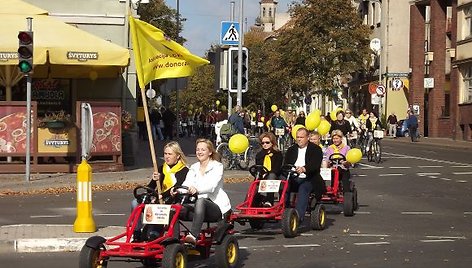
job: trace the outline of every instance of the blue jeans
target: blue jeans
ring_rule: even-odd
[[[304,222],[303,221],[305,217],[305,213],[307,210],[310,195],[313,189],[313,186],[310,180],[297,178],[298,179],[290,179],[288,191],[286,197],[286,206],[289,207],[290,205],[290,196],[292,192],[297,192],[298,190],[297,200],[295,208],[299,216],[300,222]]]
[[[151,129],[154,140],[158,140],[156,139],[162,140],[164,139],[162,131],[159,125],[160,124],[152,124],[151,127]]]

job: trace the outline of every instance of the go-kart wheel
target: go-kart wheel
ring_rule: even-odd
[[[288,238],[292,238],[296,236],[298,231],[299,219],[297,211],[293,208],[286,208],[284,212],[282,220],[282,230],[284,237]]]
[[[353,195],[353,207],[354,211],[357,211],[359,209],[358,198],[358,193],[357,188],[354,187],[352,191]]]
[[[133,194],[135,198],[139,203],[145,202],[150,202],[150,198],[145,198],[148,197],[154,197],[157,199],[158,199],[158,195],[156,191],[153,189],[149,187],[145,186],[138,186],[134,188],[133,193]],[[145,192],[140,193],[140,190],[145,190]]]
[[[252,165],[248,170],[252,176],[256,179],[261,179],[263,178],[265,174],[269,173],[269,170],[265,167],[262,165]]]
[[[81,250],[79,258],[79,268],[103,268],[107,267],[108,260],[104,259],[100,260],[99,255],[100,257],[100,253],[104,248],[103,244],[102,246],[101,244],[98,248],[93,248],[86,245],[84,245]]]
[[[317,204],[314,209],[314,210],[311,211],[310,218],[310,225],[313,230],[321,230],[325,229],[326,219],[326,214],[324,206],[321,204]]]
[[[187,256],[185,250],[185,249],[181,244],[175,243],[169,245],[165,247],[163,255],[164,256],[162,260],[162,267],[165,268],[183,268],[187,267]]]
[[[354,215],[354,197],[353,192],[346,192],[344,193],[343,212],[344,216],[348,216],[349,217]]]
[[[264,221],[256,220],[249,220],[249,223],[251,227],[253,230],[257,230],[262,229],[264,225]]]
[[[215,261],[217,267],[226,268],[233,268],[239,266],[239,247],[237,239],[232,235],[227,234],[219,245],[216,246],[215,253]]]

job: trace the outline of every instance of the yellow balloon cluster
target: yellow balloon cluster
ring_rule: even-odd
[[[274,112],[278,109],[277,105],[273,104],[271,107],[272,112]]]
[[[335,121],[336,119],[337,121],[337,114],[339,111],[343,111],[344,110],[340,107],[335,108],[331,113],[330,111],[330,116],[331,120]]]
[[[315,130],[319,125],[321,121],[321,119],[320,114],[319,114],[315,112],[311,112],[307,117],[305,121],[305,125],[308,130],[311,131]]]
[[[241,134],[236,134],[232,136],[231,137],[229,141],[229,149],[234,153],[239,154],[245,152],[249,145],[249,141],[247,137],[245,135]]]
[[[298,130],[299,129],[304,127],[305,126],[299,124],[294,126],[293,125],[291,133],[293,138],[296,139],[296,134]]]
[[[362,158],[362,154],[361,150],[357,148],[353,148],[348,151],[346,155],[346,160],[351,163],[353,164],[359,162]]]
[[[328,121],[324,120],[323,121],[322,120],[317,128],[318,133],[320,133],[320,135],[326,135],[329,131],[331,127],[330,123]]]

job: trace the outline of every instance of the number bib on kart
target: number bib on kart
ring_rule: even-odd
[[[329,168],[320,168],[320,174],[324,181],[329,181],[330,183],[331,179],[331,169]]]
[[[260,193],[275,193],[279,191],[279,189],[281,181],[279,180],[261,180],[259,184],[258,191]]]
[[[384,132],[381,130],[374,130],[373,133],[374,138],[382,139],[384,136]]]
[[[279,136],[283,136],[285,133],[285,132],[284,128],[275,128],[275,135]]]
[[[258,122],[257,125],[259,127],[263,127],[264,126],[263,122]]]
[[[155,204],[147,204],[144,209],[143,218],[143,223],[146,224],[156,224],[165,225],[169,224],[170,217],[171,205]]]

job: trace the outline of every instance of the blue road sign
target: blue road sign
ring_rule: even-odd
[[[238,22],[225,21],[221,21],[221,30],[220,41],[221,45],[238,45],[240,38],[240,26]]]

